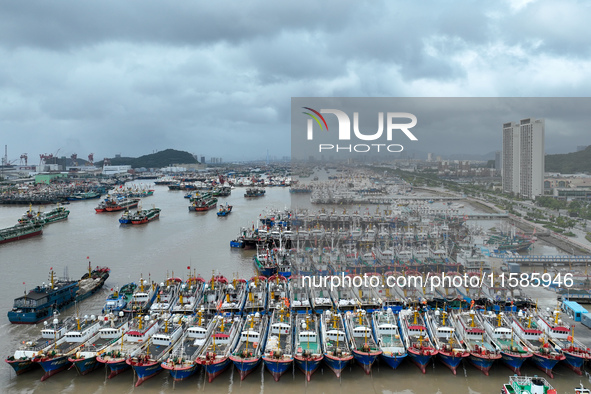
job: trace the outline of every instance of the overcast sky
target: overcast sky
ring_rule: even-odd
[[[10,162],[26,152],[32,163],[38,163],[40,153],[76,154],[84,158],[93,151],[96,160],[116,155],[137,156],[159,149],[173,148],[232,161],[265,157],[267,149],[278,157],[290,154],[290,97],[504,97],[587,97],[591,90],[590,65],[591,3],[584,1],[406,1],[209,1],[130,1],[108,0],[93,2],[32,0],[0,2],[0,145],[8,144]],[[565,130],[546,122],[546,144],[548,153],[575,151],[576,145],[591,144],[588,126]],[[491,146],[492,137],[473,136],[471,153],[486,153],[501,147],[500,125],[497,146]],[[461,153],[456,144],[437,145],[440,154]],[[467,133],[459,129],[446,131],[452,137]],[[535,115],[525,113],[512,121]]]

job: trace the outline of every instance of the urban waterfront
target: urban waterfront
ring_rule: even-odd
[[[312,207],[307,196],[290,195],[288,188],[267,188],[266,197],[258,199],[245,199],[241,188],[235,189],[230,197],[220,199],[220,203],[228,201],[234,208],[232,215],[222,218],[216,216],[214,212],[189,212],[183,191],[170,191],[164,186],[156,186],[154,196],[142,199],[142,206],[147,209],[153,205],[162,209],[160,219],[143,226],[120,226],[118,213],[96,214],[94,210],[98,200],[76,202],[66,206],[71,212],[68,220],[46,226],[42,236],[0,246],[0,261],[3,271],[0,281],[1,328],[5,333],[0,340],[4,358],[12,353],[22,340],[37,333],[41,325],[11,325],[5,314],[12,306],[13,299],[35,286],[48,281],[48,272],[51,266],[60,277],[65,266],[71,278],[79,278],[87,268],[89,256],[92,265],[112,268],[104,289],[79,305],[80,315],[99,313],[111,289],[131,281],[138,281],[141,275],[159,282],[164,280],[168,274],[186,278],[191,266],[207,280],[216,271],[231,279],[234,274],[247,279],[253,275],[252,250],[237,250],[229,248],[229,241],[237,236],[240,227],[252,226],[266,208]],[[340,380],[326,367],[316,372],[309,383],[297,368],[283,376],[277,383],[262,365],[242,382],[235,368],[229,369],[209,384],[201,372],[185,381],[174,383],[166,370],[135,389],[133,371],[128,371],[112,379],[107,379],[102,368],[85,376],[78,376],[74,369],[62,372],[43,382],[38,381],[42,374],[40,369],[17,377],[8,364],[3,363],[2,384],[5,392],[61,392],[84,393],[131,392],[198,391],[221,392],[273,392],[278,389],[287,392],[332,392],[336,389],[346,392],[370,391],[385,393],[496,393],[513,373],[499,362],[495,364],[487,377],[468,363],[459,368],[456,377],[440,362],[429,365],[425,376],[411,362],[404,362],[396,371],[378,362],[367,377],[361,368],[353,364],[345,370]],[[578,376],[564,366],[558,365],[551,383],[561,393],[571,393],[574,386],[589,379],[585,376]],[[0,228],[14,225],[27,208],[23,206],[1,206],[0,211]],[[530,363],[522,368],[522,375],[544,375]],[[535,245],[546,253],[556,252],[553,247],[542,245]],[[75,314],[75,308],[69,308],[65,315]]]

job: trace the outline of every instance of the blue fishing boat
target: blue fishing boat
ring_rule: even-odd
[[[279,381],[281,375],[285,373],[293,363],[294,358],[292,352],[294,343],[293,326],[293,320],[286,305],[281,305],[278,309],[274,310],[269,325],[269,331],[266,343],[264,347],[265,351],[263,357],[263,362],[272,375],[275,381]]]
[[[423,318],[417,309],[411,310],[402,310],[399,314],[401,331],[404,339],[408,354],[411,360],[421,370],[423,374],[426,373],[426,367],[432,358],[437,355],[438,351],[434,346],[429,337]]]
[[[351,349],[355,360],[364,370],[366,374],[370,374],[372,366],[375,361],[382,352],[379,348],[374,337],[371,327],[370,321],[365,310],[358,309],[353,312],[347,312],[345,315],[346,330]]]
[[[225,216],[229,215],[232,211],[232,207],[230,204],[229,206],[227,202],[226,203],[225,205],[221,204],[217,213],[217,216]]]
[[[348,342],[343,319],[341,313],[334,311],[326,310],[321,317],[321,341],[323,350],[324,360],[328,367],[334,372],[336,376],[340,378],[342,370],[350,363],[353,358],[352,352]]]
[[[320,327],[317,315],[309,313],[301,314],[297,313],[294,319],[295,337],[295,346],[294,361],[296,366],[306,375],[307,381],[310,381],[312,375],[318,368],[324,357],[320,340]]]
[[[232,353],[230,359],[239,371],[241,380],[243,380],[260,364],[263,353],[267,335],[268,324],[268,316],[256,313],[245,316],[243,327],[236,347]]]
[[[113,290],[115,291],[106,298],[105,304],[102,310],[102,313],[118,312],[123,310],[127,305],[132,298],[137,286],[135,283],[131,282],[131,283],[126,284],[119,289]]]
[[[206,342],[200,350],[196,362],[202,366],[210,383],[219,375],[226,370],[231,363],[230,355],[240,337],[240,333],[242,325],[242,321],[237,317],[217,315],[213,321],[215,324]]]
[[[476,313],[472,308],[470,311],[456,312],[452,313],[452,318],[455,324],[459,336],[470,353],[468,360],[478,369],[488,376],[489,371],[495,361],[502,357],[498,349],[493,346],[489,341],[484,338],[485,331],[476,325]]]
[[[448,314],[445,310],[430,310],[425,312],[425,319],[430,337],[435,346],[438,351],[437,355],[441,362],[445,365],[456,375],[456,370],[461,361],[470,355],[457,334]]]
[[[394,369],[396,369],[407,356],[407,352],[400,334],[398,324],[398,319],[390,307],[385,311],[375,311],[372,315],[372,320],[374,332],[378,346],[382,352],[380,358],[388,365]]]

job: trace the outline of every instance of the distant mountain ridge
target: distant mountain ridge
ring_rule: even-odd
[[[173,149],[167,149],[154,153],[141,156],[137,158],[127,157],[109,158],[110,162],[110,165],[131,165],[132,168],[159,168],[181,164],[193,164],[198,162],[192,154],[187,152]],[[96,164],[102,167],[103,161]]]
[[[591,172],[591,146],[588,146],[587,148],[581,151],[562,154],[545,155],[545,172],[557,172],[567,174],[586,172],[586,173]]]

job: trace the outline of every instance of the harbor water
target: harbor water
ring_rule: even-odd
[[[37,335],[42,325],[12,325],[5,315],[12,307],[13,299],[43,282],[47,283],[50,267],[61,277],[66,269],[70,278],[79,279],[86,271],[90,259],[92,266],[108,266],[112,272],[103,289],[77,306],[80,315],[99,314],[111,289],[142,277],[161,282],[169,275],[185,278],[194,269],[206,279],[219,272],[229,278],[234,276],[249,278],[254,274],[252,260],[254,250],[230,249],[229,242],[237,236],[241,227],[252,227],[266,208],[312,208],[308,195],[290,195],[288,188],[267,188],[266,197],[248,200],[243,197],[244,189],[235,188],[231,196],[218,200],[233,205],[232,215],[218,218],[214,210],[206,212],[190,212],[183,191],[169,191],[166,186],[155,186],[155,195],[142,199],[142,208],[158,207],[162,209],[160,219],[142,226],[119,225],[120,212],[96,214],[94,209],[99,200],[76,201],[66,206],[71,212],[68,220],[45,226],[42,236],[0,246],[0,330],[0,349],[4,358],[12,354],[21,341]],[[229,369],[209,384],[201,372],[185,381],[174,383],[167,372],[163,372],[135,388],[133,371],[129,370],[112,379],[107,379],[103,368],[80,377],[74,369],[66,370],[41,383],[42,370],[35,370],[17,377],[11,367],[3,362],[0,371],[1,393],[149,393],[172,392],[235,392],[256,393],[281,391],[287,393],[315,392],[382,393],[498,393],[512,372],[500,363],[494,365],[488,377],[468,363],[459,367],[456,377],[441,363],[430,364],[425,375],[408,360],[395,371],[378,362],[368,377],[359,366],[352,364],[338,380],[326,366],[316,372],[309,383],[298,369],[286,373],[278,383],[262,366],[241,382],[237,370]],[[581,381],[588,384],[588,375],[578,376],[564,366],[558,365],[551,383],[561,393],[573,393],[573,387]],[[0,228],[12,226],[26,210],[27,206],[0,206]],[[544,375],[530,363],[522,368],[522,375]],[[74,315],[77,309],[73,306],[62,315]],[[550,253],[553,249],[545,245],[543,253]]]

